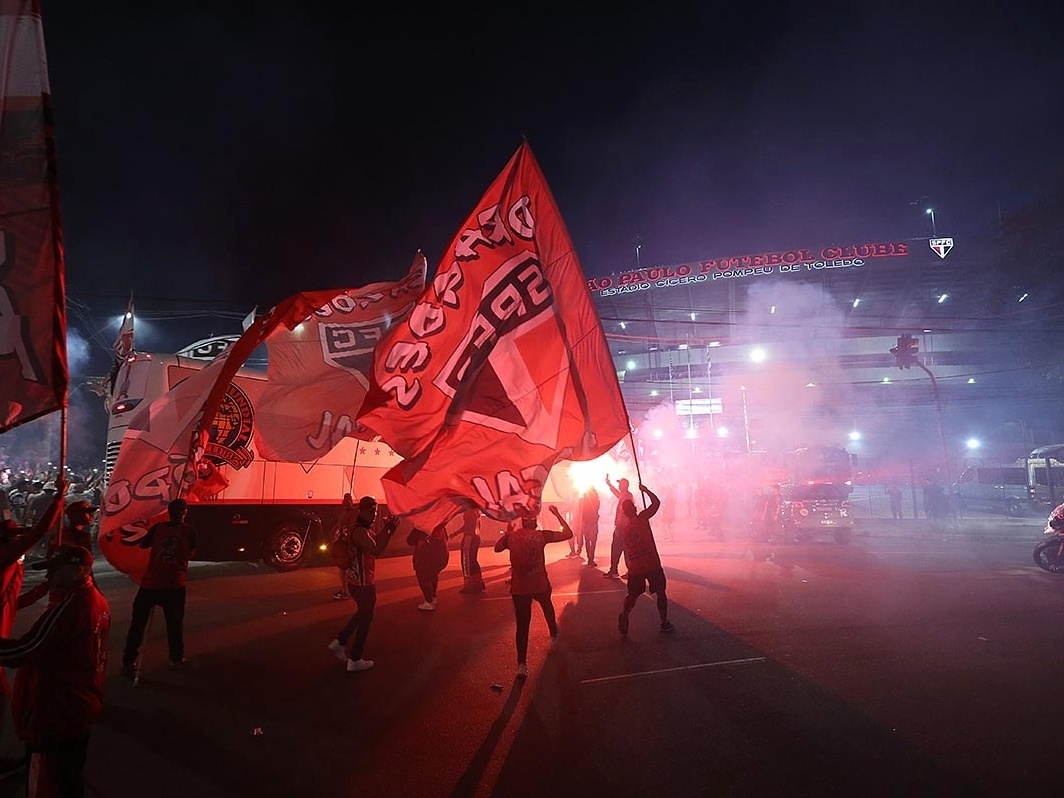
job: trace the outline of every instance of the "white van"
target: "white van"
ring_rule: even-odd
[[[1040,512],[1048,512],[1064,500],[1064,444],[1056,444],[1037,448],[1029,453],[1026,459],[1029,483],[1032,487],[1034,504]]]
[[[953,487],[955,505],[958,511],[973,510],[1004,513],[1010,515],[1024,515],[1032,509],[1032,491],[1028,481],[1028,472],[1022,463],[1003,465],[974,465],[966,467]]]

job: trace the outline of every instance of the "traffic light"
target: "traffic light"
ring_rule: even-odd
[[[918,354],[919,344],[918,340],[908,334],[897,337],[897,345],[889,350],[895,357],[895,365],[900,369],[905,369],[910,368],[912,364],[916,363],[916,355]]]

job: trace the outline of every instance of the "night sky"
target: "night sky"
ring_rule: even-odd
[[[637,235],[644,266],[816,244],[928,237],[931,222],[914,200],[930,198],[939,235],[978,236],[1061,176],[1064,11],[1052,4],[988,3],[874,12],[861,4],[742,4],[721,13],[708,4],[653,4],[611,13],[507,3],[423,11],[397,4],[361,7],[311,2],[44,3],[43,19],[56,121],[72,328],[85,339],[92,364],[104,362],[130,291],[145,322],[138,327],[138,349],[173,348],[210,332],[239,332],[239,317],[256,305],[263,310],[297,290],[350,287],[401,276],[420,247],[434,269],[453,233],[526,136],[554,192],[589,277],[634,268]],[[167,322],[178,310],[205,310],[231,316]]]

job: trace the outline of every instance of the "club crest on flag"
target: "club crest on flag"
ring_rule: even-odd
[[[557,324],[552,291],[533,252],[523,252],[509,259],[486,280],[474,322],[441,370],[435,385],[452,398],[461,391],[467,374],[476,375],[459,403],[461,419],[552,448],[558,441],[560,412],[569,378],[564,350],[549,345],[557,336]]]
[[[254,426],[254,408],[246,393],[235,383],[231,383],[228,388],[210,427],[210,436],[205,449],[205,456],[219,465],[226,464],[238,469],[247,467],[253,461],[253,456],[248,447],[252,439],[252,433]]]
[[[384,319],[378,319],[369,323],[349,324],[340,324],[319,322],[318,326],[323,360],[329,366],[343,370],[356,379],[363,388],[368,388],[369,384],[368,375],[372,366],[372,351],[390,322]]]

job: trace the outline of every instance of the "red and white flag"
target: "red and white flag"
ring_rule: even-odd
[[[354,434],[354,421],[368,388],[373,348],[392,325],[405,318],[424,289],[427,263],[420,251],[405,278],[398,282],[381,282],[338,296],[296,326],[279,325],[265,338],[268,364],[266,389],[256,406],[255,437],[258,454],[264,459],[291,462],[311,462],[323,456],[345,437]]]
[[[407,319],[384,336],[374,355],[373,380],[358,420],[406,459],[389,472],[383,483],[390,510],[428,529],[463,507],[477,506],[497,521],[537,512],[548,472],[558,460],[592,460],[628,434],[629,424],[612,361],[579,261],[552,195],[530,149],[525,142],[490,187],[449,246],[433,280]]]
[[[170,501],[186,494],[196,482],[196,475],[190,455],[194,433],[202,416],[204,402],[225,366],[232,351],[231,347],[207,367],[195,372],[146,407],[138,408],[130,420],[104,498],[101,510],[98,543],[101,552],[113,566],[139,582],[147,566],[149,551],[143,544],[147,530],[156,519],[161,519]]]
[[[0,433],[66,406],[68,381],[66,346],[66,323],[63,254],[50,92],[39,4],[36,0],[0,0],[0,211]]]
[[[147,550],[140,545],[152,520],[161,517],[171,499],[186,496],[191,500],[203,500],[227,487],[226,477],[211,464],[212,441],[220,437],[218,412],[240,367],[260,344],[275,339],[288,341],[308,359],[308,364],[285,362],[270,365],[267,378],[251,399],[258,411],[269,408],[268,419],[253,413],[252,436],[260,456],[302,462],[318,459],[354,426],[352,420],[366,390],[354,374],[361,356],[368,370],[369,355],[345,347],[345,342],[379,336],[381,326],[404,317],[425,285],[424,258],[419,258],[403,282],[379,283],[360,289],[307,292],[294,295],[256,319],[241,337],[206,367],[195,372],[131,417],[103,502],[98,542],[109,563],[138,581],[147,563]],[[345,367],[336,367],[336,375],[322,375],[330,354],[339,361],[350,355]],[[268,397],[272,377],[279,377],[283,383]],[[316,351],[320,368],[315,370],[311,353]],[[313,348],[299,345],[304,340],[313,342]],[[320,435],[307,437],[306,429]],[[326,417],[334,422],[324,428]]]

